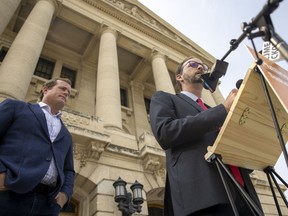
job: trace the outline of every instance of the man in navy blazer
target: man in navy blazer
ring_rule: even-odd
[[[16,100],[7,99],[0,103],[0,215],[53,215],[58,216],[60,209],[66,206],[73,193],[74,177],[73,153],[72,148],[72,137],[60,118],[62,109],[70,95],[71,89],[71,84],[68,79],[56,78],[45,83],[41,92],[40,103],[32,104]]]
[[[220,176],[215,165],[207,162],[204,157],[207,152],[207,147],[213,144],[232,104],[237,93],[237,89],[233,89],[223,103],[212,108],[200,104],[203,86],[200,76],[209,69],[201,60],[189,57],[180,64],[176,72],[176,79],[180,85],[181,93],[176,95],[160,91],[156,92],[151,99],[150,110],[150,122],[153,133],[158,142],[166,153],[166,168],[167,172],[165,189],[164,210],[164,216],[183,216],[191,215],[211,216],[209,215],[229,216],[234,214]],[[240,215],[252,215],[247,208],[237,193],[231,182],[227,179],[229,185]],[[251,197],[260,205],[257,195],[249,177],[249,172],[243,168],[241,175],[245,183],[245,188]]]

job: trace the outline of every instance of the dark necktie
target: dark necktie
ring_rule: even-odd
[[[232,165],[228,165],[230,166],[230,169],[233,175],[238,182],[243,188],[244,186],[244,182],[239,169],[238,167]],[[198,97],[197,102],[199,105],[203,110],[207,110],[208,109],[200,98],[199,99]]]

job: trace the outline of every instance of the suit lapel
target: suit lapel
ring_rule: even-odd
[[[38,120],[41,126],[50,141],[50,138],[47,123],[45,115],[41,108],[38,104],[29,104],[29,107],[34,114]],[[61,124],[61,128],[57,136],[54,141],[54,142],[61,138],[67,134],[67,130],[63,123],[61,119],[60,118]]]
[[[54,141],[55,142],[59,139],[60,139],[64,136],[66,135],[67,131],[67,130],[61,119],[60,118],[61,124],[61,128],[57,136]]]
[[[199,104],[184,94],[180,94],[182,93],[178,94],[177,95],[177,96],[184,100],[191,105],[196,109],[201,112],[202,111],[204,110],[198,105]]]
[[[41,127],[44,131],[48,138],[50,139],[49,133],[48,130],[47,123],[44,112],[42,110],[38,104],[29,104],[29,106],[28,106],[38,120],[41,126]]]

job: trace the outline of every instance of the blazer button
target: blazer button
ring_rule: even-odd
[[[48,161],[51,161],[51,157],[46,157],[47,162]]]

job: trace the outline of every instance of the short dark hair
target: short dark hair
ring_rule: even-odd
[[[49,89],[53,88],[57,83],[58,79],[59,80],[63,81],[67,83],[71,86],[71,81],[69,79],[65,78],[54,78],[50,80],[49,80],[43,84],[39,97],[39,101],[42,101],[44,95],[43,90],[46,86]]]

